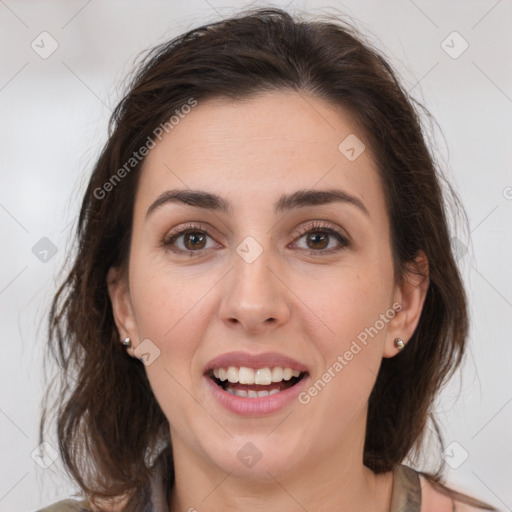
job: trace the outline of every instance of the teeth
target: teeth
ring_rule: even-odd
[[[244,367],[240,367],[238,371],[238,382],[241,384],[254,384],[255,380],[255,376],[254,371],[253,369]]]
[[[254,398],[267,396],[275,394],[280,392],[279,389],[274,389],[270,391],[262,390],[263,391],[245,390],[236,390],[231,388],[227,388],[226,391],[231,394],[242,397],[247,398]]]
[[[227,370],[227,378],[229,382],[233,383],[237,383],[238,381],[239,376],[239,372],[237,368],[233,367],[229,367]]]
[[[254,377],[254,383],[258,385],[268,385],[272,383],[272,374],[270,368],[266,367],[268,368],[259,369],[255,372]]]
[[[279,382],[283,380],[283,368],[279,367],[274,367],[272,370],[272,381],[275,382]]]
[[[300,371],[289,368],[275,367],[271,368],[267,367],[255,370],[247,367],[237,367],[231,366],[227,368],[214,368],[213,373],[216,378],[222,381],[228,380],[231,383],[267,385],[285,380],[287,381],[294,377],[300,377]]]

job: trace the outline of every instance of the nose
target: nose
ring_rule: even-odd
[[[222,320],[231,328],[235,327],[252,334],[258,334],[273,330],[286,323],[290,317],[290,292],[275,261],[271,260],[266,250],[254,261],[248,262],[235,253],[233,263],[234,267],[226,279],[219,313]]]

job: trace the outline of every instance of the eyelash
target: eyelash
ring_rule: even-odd
[[[341,245],[338,247],[325,250],[302,249],[312,256],[329,255],[345,249],[351,246],[351,242],[337,229],[332,224],[323,224],[314,222],[301,229],[294,241],[298,240],[308,233],[312,233],[321,232],[336,238]],[[200,224],[189,224],[178,231],[164,238],[160,245],[166,249],[178,254],[186,254],[192,258],[199,253],[204,252],[204,250],[190,251],[191,250],[184,251],[173,246],[173,244],[179,237],[189,233],[196,233],[200,232],[209,236],[208,231],[205,227]]]

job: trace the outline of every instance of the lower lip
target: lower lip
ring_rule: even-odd
[[[295,400],[304,388],[309,375],[305,375],[298,383],[291,387],[272,395],[254,398],[246,398],[237,396],[225,391],[212,380],[209,376],[205,376],[209,386],[217,400],[222,406],[230,411],[243,416],[252,416],[267,415],[282,409]]]

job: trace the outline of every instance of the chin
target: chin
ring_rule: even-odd
[[[279,436],[266,433],[261,435],[245,435],[232,438],[215,453],[210,453],[211,460],[226,473],[230,473],[230,477],[246,479],[262,483],[273,483],[277,480],[284,479],[303,464],[297,459],[304,457],[304,448],[280,442]]]

